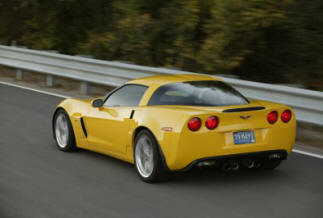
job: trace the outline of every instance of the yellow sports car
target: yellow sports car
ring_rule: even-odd
[[[241,167],[271,169],[276,168],[287,156],[291,151],[294,145],[296,130],[296,121],[294,111],[288,106],[267,101],[248,99],[221,80],[207,75],[191,74],[189,75],[165,75],[148,77],[132,80],[109,93],[105,97],[87,100],[67,99],[61,102],[56,108],[53,118],[53,132],[58,148],[63,151],[71,151],[77,148],[82,148],[102,153],[134,164],[138,175],[144,182],[154,182],[163,179],[168,172],[187,170],[195,166],[217,166],[225,170],[237,170]]]

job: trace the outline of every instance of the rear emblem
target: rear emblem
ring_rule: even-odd
[[[248,115],[246,116],[240,116],[241,119],[245,120],[250,118],[251,116],[252,115]]]

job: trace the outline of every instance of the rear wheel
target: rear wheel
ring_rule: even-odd
[[[146,130],[141,130],[138,134],[135,139],[134,152],[134,158],[136,171],[140,178],[144,181],[149,183],[153,182],[157,182],[165,179],[167,174],[167,173],[163,165],[157,142],[153,136],[150,132]]]
[[[59,109],[55,115],[53,129],[54,127],[54,135],[57,147],[61,150],[64,151],[72,151],[76,149],[75,137],[74,134],[73,130],[68,114],[63,109]]]

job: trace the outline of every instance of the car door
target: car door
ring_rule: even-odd
[[[139,103],[147,88],[146,86],[133,84],[127,84],[112,92],[105,100],[104,106],[99,108],[91,108],[88,114],[84,119],[85,125],[87,129],[89,146],[98,146],[106,150],[117,153],[125,153],[129,127],[131,113],[138,107]]]

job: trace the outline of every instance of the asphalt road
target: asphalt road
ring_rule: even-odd
[[[60,98],[0,84],[0,217],[116,217],[124,218],[129,217],[177,217],[182,218],[219,217],[250,218],[297,217],[306,218],[323,217],[323,160],[294,153],[283,164],[279,169],[270,172],[244,171],[233,173],[224,173],[212,170],[201,170],[178,175],[171,181],[159,184],[148,184],[141,182],[135,173],[133,166],[115,159],[88,151],[83,150],[72,153],[65,153],[58,150],[55,146],[51,131],[51,115],[56,104],[60,102]]]

